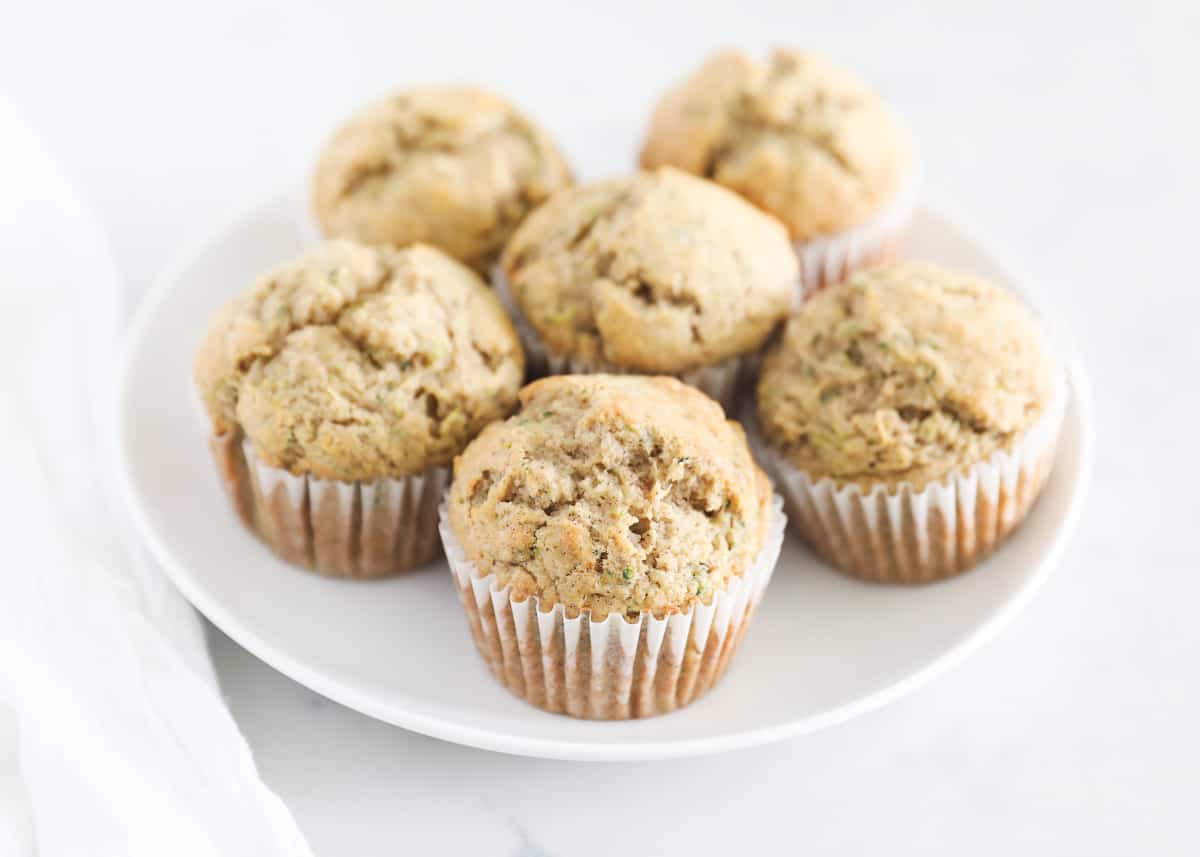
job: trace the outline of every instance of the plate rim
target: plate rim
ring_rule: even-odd
[[[820,731],[892,703],[953,668],[994,638],[1030,603],[1059,562],[1077,528],[1089,492],[1095,456],[1094,406],[1090,378],[1073,334],[1045,294],[1032,285],[1037,282],[971,220],[937,193],[923,190],[916,208],[953,227],[1011,281],[1053,332],[1053,340],[1067,374],[1079,421],[1079,472],[1064,515],[1037,567],[994,613],[922,667],[860,698],[817,714],[774,725],[699,738],[645,742],[598,742],[519,736],[452,722],[420,712],[397,710],[292,658],[233,616],[217,598],[208,595],[155,531],[142,507],[134,483],[126,435],[130,414],[126,405],[133,368],[154,318],[179,283],[182,274],[212,246],[261,210],[282,198],[295,197],[295,188],[287,184],[255,198],[219,220],[217,228],[205,232],[167,266],[142,297],[124,333],[114,371],[112,413],[119,491],[126,511],[157,565],[195,608],[233,641],[272,668],[315,692],[366,716],[441,740],[485,750],[528,757],[583,761],[624,761],[668,759],[708,755],[757,746]]]

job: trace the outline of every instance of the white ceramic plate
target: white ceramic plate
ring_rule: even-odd
[[[824,567],[791,537],[751,630],[723,681],[699,702],[671,715],[639,721],[596,723],[542,712],[511,696],[494,681],[473,648],[445,563],[400,578],[376,582],[337,582],[291,568],[274,557],[241,527],[217,482],[192,390],[191,363],[203,330],[218,307],[269,267],[300,252],[311,239],[300,195],[283,194],[267,201],[216,234],[159,286],[141,307],[131,332],[119,388],[120,442],[125,491],[137,524],[157,559],[189,600],[223,631],[272,666],[324,695],[376,718],[447,740],[510,753],[578,759],[648,759],[708,753],[775,740],[835,724],[899,697],[963,658],[1021,608],[1055,563],[1078,518],[1091,461],[1090,399],[1084,369],[1068,336],[1037,296],[955,221],[925,205],[918,211],[909,254],[980,273],[1021,293],[1048,322],[1069,369],[1072,389],[1058,461],[1043,497],[1018,533],[981,567],[955,580],[921,588],[891,588],[855,582]]]

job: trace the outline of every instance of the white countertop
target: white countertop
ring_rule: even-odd
[[[1200,304],[1193,245],[1200,216],[1200,58],[1194,46],[1200,15],[1194,4],[1022,4],[863,4],[848,12],[838,4],[688,4],[669,12],[612,2],[586,14],[561,3],[533,13],[516,4],[485,4],[468,12],[443,3],[385,4],[215,0],[188,8],[115,0],[102,4],[27,4],[0,27],[0,87],[21,102],[78,179],[109,233],[134,301],[163,267],[225,214],[270,187],[302,176],[328,128],[352,107],[398,83],[446,80],[484,81],[526,107],[574,151],[602,154],[578,165],[587,177],[629,168],[653,97],[718,45],[762,47],[775,41],[815,47],[861,70],[905,112],[922,140],[929,183],[1015,252],[1017,264],[1040,279],[1080,339],[1095,384],[1100,424],[1096,479],[1080,533],[1037,600],[999,639],[929,687],[884,709],[823,733],[724,756],[662,763],[584,765],[507,757],[446,744],[378,723],[318,697],[265,666],[214,630],[211,643],[225,691],[263,771],[323,856],[429,853],[599,855],[632,846],[652,853],[991,854],[1182,854],[1200,851],[1195,803],[1200,790],[1200,622],[1200,582],[1190,490],[1200,476],[1193,437],[1198,420],[1196,319]]]

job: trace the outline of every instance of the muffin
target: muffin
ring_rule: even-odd
[[[544,378],[522,389],[518,414],[486,428],[455,462],[454,477],[442,515],[442,537],[477,646],[498,679],[515,694],[544,709],[594,719],[626,719],[665,713],[694,700],[719,678],[741,638],[773,570],[782,539],[784,516],[766,477],[754,462],[741,429],[708,397],[673,378],[595,374]]]
[[[798,271],[784,228],[775,220],[719,186],[669,168],[562,190],[524,221],[503,253],[500,291],[511,290],[532,364],[542,364],[552,373],[670,374],[693,384],[729,407],[740,377],[789,310]]]
[[[904,263],[868,269],[810,299],[790,320],[783,336],[765,359],[757,389],[757,422],[765,442],[764,457],[779,479],[794,524],[819,553],[840,569],[872,581],[923,582],[964,572],[994,548],[1021,522],[1037,498],[1051,468],[1065,400],[1062,374],[1032,314],[1010,294],[975,277],[926,264]]]
[[[213,322],[200,347],[194,377],[212,426],[211,447],[222,479],[243,522],[285,560],[339,577],[379,577],[417,566],[436,556],[435,513],[453,459],[488,422],[503,418],[513,409],[523,374],[523,357],[514,328],[493,293],[474,273],[434,248],[419,245],[399,250],[338,240],[325,243],[263,277],[250,291],[228,304]]]
[[[663,98],[655,111],[641,155],[642,167],[672,165],[729,187],[780,219],[788,228],[801,261],[804,288],[810,292],[840,280],[859,267],[885,259],[895,251],[912,217],[919,173],[913,140],[905,127],[876,94],[854,77],[810,54],[781,49],[773,53],[765,65],[734,51],[717,55]]]
[[[433,244],[479,272],[487,271],[520,221],[551,193],[571,183],[571,173],[561,154],[545,133],[501,98],[482,90],[468,87],[427,87],[401,92],[365,110],[337,132],[320,157],[313,180],[316,216],[326,236],[353,238],[365,243],[401,246],[419,242]]]

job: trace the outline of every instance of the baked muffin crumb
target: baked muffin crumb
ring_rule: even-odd
[[[790,319],[781,340],[766,357],[757,388],[759,424],[765,436],[793,465],[817,478],[824,476],[861,485],[911,483],[919,489],[1007,448],[1045,412],[1054,394],[1054,362],[1036,321],[1024,305],[1005,291],[978,278],[922,263],[902,263],[869,269],[813,297]]]
[[[673,165],[731,188],[781,219],[797,242],[837,233],[862,224],[899,192],[915,169],[915,148],[907,130],[879,97],[858,79],[811,53],[777,49],[764,64],[736,51],[718,54],[662,99],[654,114],[641,155],[643,167]]]
[[[421,87],[395,94],[366,109],[335,134],[321,156],[313,178],[316,214],[326,235],[353,238],[368,243],[402,245],[421,242],[432,244],[481,272],[490,266],[520,221],[553,192],[571,183],[571,173],[564,159],[545,133],[500,97],[472,86]]]
[[[573,356],[596,366],[641,373],[679,373],[757,350],[786,315],[800,272],[783,226],[727,190],[672,168],[562,190],[527,219],[507,247],[501,261],[519,307],[551,354]]]
[[[486,423],[504,416],[513,408],[523,372],[523,355],[513,327],[493,293],[473,272],[434,248],[419,245],[400,250],[335,240],[320,245],[261,279],[250,292],[229,303],[212,324],[198,355],[194,376],[217,435],[243,431],[264,463],[298,474],[348,481],[405,476],[448,462]]]
[[[771,493],[768,480],[752,459],[740,426],[726,419],[718,404],[673,378],[598,375],[547,377],[521,390],[521,410],[506,421],[491,425],[458,457],[449,497],[450,523],[466,554],[482,575],[495,574],[501,586],[510,586],[517,601],[536,595],[543,611],[561,602],[572,616],[588,609],[597,620],[614,611],[632,616],[646,610],[661,615],[682,611],[698,600],[706,600],[751,566],[764,543]]]

